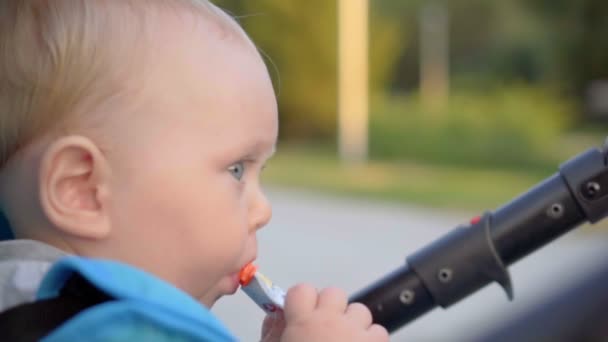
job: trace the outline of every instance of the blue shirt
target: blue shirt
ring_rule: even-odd
[[[101,290],[117,300],[107,302],[88,308],[69,320],[43,339],[44,342],[89,341],[91,342],[124,341],[165,342],[172,341],[236,341],[221,322],[206,308],[189,295],[166,282],[131,266],[114,261],[91,259],[79,257],[66,257],[54,264],[41,283],[37,297],[43,299],[57,296],[67,280],[74,273],[78,273]]]

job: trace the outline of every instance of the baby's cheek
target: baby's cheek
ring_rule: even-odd
[[[220,255],[224,255],[229,257],[236,258],[243,253],[247,246],[251,237],[249,235],[245,217],[239,210],[234,210],[230,211],[224,211],[222,215],[215,216],[215,220],[212,220],[217,224],[211,224],[210,227],[211,231],[207,232],[218,248]]]

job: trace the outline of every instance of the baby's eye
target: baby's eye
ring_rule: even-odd
[[[237,162],[228,168],[229,172],[231,172],[231,173],[235,179],[240,180],[241,180],[245,171],[245,166],[244,162]]]

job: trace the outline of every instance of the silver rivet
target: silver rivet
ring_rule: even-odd
[[[550,218],[557,219],[563,216],[564,212],[564,208],[562,204],[558,203],[553,203],[547,210],[547,214]]]
[[[588,193],[589,197],[595,197],[597,194],[601,189],[601,187],[599,183],[595,182],[588,182],[586,185],[587,195]]]
[[[404,304],[408,305],[413,303],[415,298],[415,293],[412,291],[408,289],[406,289],[402,291],[399,297],[401,302]]]
[[[441,268],[438,273],[438,277],[439,281],[443,283],[447,283],[451,281],[453,276],[453,271],[449,268]]]

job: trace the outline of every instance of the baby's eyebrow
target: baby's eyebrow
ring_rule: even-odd
[[[269,159],[276,153],[276,144],[277,143],[273,144],[270,150],[264,155],[264,159],[268,160]]]
[[[277,143],[273,144],[269,153],[267,157],[267,158],[271,158],[276,152],[276,144]]]
[[[266,149],[267,144],[263,142],[256,142],[245,156],[246,159],[261,159],[259,158],[267,159],[271,158],[276,152],[276,142],[271,146],[269,150]]]

